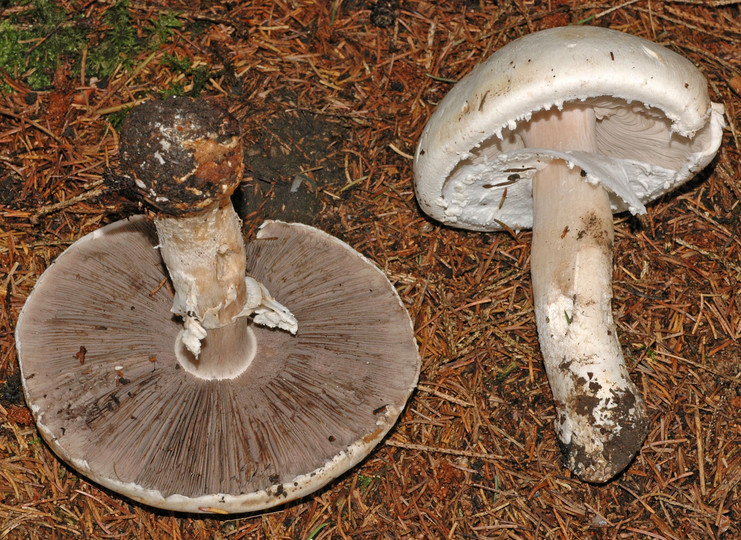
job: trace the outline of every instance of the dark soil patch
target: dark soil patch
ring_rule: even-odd
[[[19,371],[17,371],[8,377],[6,381],[0,384],[0,404],[7,405],[23,405],[23,390]]]
[[[317,222],[320,206],[320,194],[323,187],[341,183],[341,161],[337,153],[346,131],[343,126],[329,121],[317,114],[295,110],[275,114],[244,139],[245,149],[246,179],[234,195],[233,200],[238,213],[244,219],[254,217],[312,224]]]

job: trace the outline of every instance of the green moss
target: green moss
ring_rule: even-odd
[[[22,79],[33,89],[37,90],[49,87],[53,80],[54,73],[61,62],[76,62],[85,46],[85,37],[77,20],[69,20],[64,11],[53,2],[46,0],[34,0],[34,8],[26,16],[31,17],[33,24],[20,25],[17,16],[11,16],[0,23],[0,68],[10,76]]]
[[[170,68],[173,73],[179,73],[184,75],[187,83],[185,85],[181,82],[174,83],[164,91],[162,97],[177,96],[185,95],[193,97],[197,97],[206,87],[210,79],[219,75],[215,73],[207,66],[203,65],[194,68],[191,58],[186,58],[180,59],[173,55],[165,55],[162,60],[163,64]],[[185,88],[188,82],[192,88],[186,92]]]
[[[376,478],[372,476],[367,476],[362,474],[358,474],[357,477],[358,480],[357,483],[361,491],[365,491],[372,485]]]
[[[33,9],[19,12],[0,22],[0,69],[13,78],[26,83],[34,90],[42,90],[51,87],[56,70],[64,63],[70,66],[72,75],[79,76],[82,63],[83,51],[87,50],[86,75],[104,79],[111,76],[119,66],[125,70],[133,69],[137,56],[142,52],[156,49],[171,38],[175,29],[182,26],[175,12],[160,13],[143,25],[144,31],[138,35],[128,0],[119,0],[105,11],[99,20],[86,19],[70,7],[66,12],[61,3],[54,0],[10,1],[10,5],[32,5]],[[208,70],[193,69],[189,74],[198,93],[208,80]],[[0,87],[0,91],[10,91],[9,87]]]
[[[175,55],[169,54],[165,54],[162,59],[162,64],[169,68],[175,73],[187,73],[192,67],[192,60],[187,57],[180,59]]]
[[[120,0],[103,14],[103,21],[108,28],[104,33],[98,45],[90,52],[88,62],[92,69],[91,73],[101,78],[109,77],[120,64],[126,71],[132,67],[135,57],[143,48],[144,44],[141,39],[137,37],[132,18],[130,13],[128,0]]]
[[[20,38],[20,32],[13,26],[9,20],[0,21],[0,68],[11,76],[13,76],[16,67],[20,67],[23,72],[25,68],[20,61],[25,51],[24,47],[19,44]]]
[[[106,115],[107,120],[116,131],[120,131],[120,129],[124,121],[132,107],[125,107],[121,109]]]
[[[151,37],[161,43],[167,42],[173,33],[173,29],[182,27],[182,23],[178,20],[178,16],[175,12],[169,11],[167,13],[158,15],[157,19],[151,22],[149,30]]]

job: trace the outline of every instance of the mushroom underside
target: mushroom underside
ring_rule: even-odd
[[[671,121],[657,108],[615,97],[593,97],[535,111],[480,141],[451,168],[441,185],[440,199],[434,205],[443,205],[445,218],[459,227],[474,230],[499,230],[503,225],[515,229],[532,228],[532,180],[535,174],[553,159],[561,159],[586,171],[590,183],[603,185],[608,191],[612,212],[629,210],[634,213],[645,213],[644,202],[655,199],[686,181],[709,162],[715,152],[710,141],[719,140],[723,120],[714,120],[718,113],[713,111],[713,120],[691,137],[682,136],[674,132]],[[524,141],[524,133],[532,117],[563,109],[593,109],[596,116],[594,153],[572,150],[561,151],[540,147],[528,147]]]
[[[112,224],[74,243],[41,277],[18,319],[16,337],[27,402],[46,441],[61,458],[94,481],[146,504],[174,510],[245,512],[276,505],[315,490],[360,461],[393,425],[415,385],[420,362],[410,319],[391,285],[379,269],[341,242],[308,226],[269,222],[247,248],[248,273],[267,287],[278,301],[290,306],[300,323],[298,335],[249,325],[258,349],[248,368],[234,379],[206,380],[190,375],[179,363],[174,347],[182,324],[170,311],[172,296],[158,251],[154,226],[141,218]]]

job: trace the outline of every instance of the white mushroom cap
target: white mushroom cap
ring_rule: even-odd
[[[645,213],[644,204],[688,180],[711,161],[722,139],[723,107],[710,101],[705,78],[690,61],[668,49],[638,37],[597,27],[562,27],[538,32],[511,42],[467,75],[446,95],[427,124],[417,148],[414,169],[417,197],[423,210],[437,220],[470,230],[499,230],[503,224],[515,229],[532,227],[532,176],[552,159],[560,158],[588,173],[588,182],[599,183],[609,191],[612,210]],[[534,112],[562,106],[568,102],[589,102],[596,108],[597,154],[572,151],[562,152],[526,147],[520,133]]]

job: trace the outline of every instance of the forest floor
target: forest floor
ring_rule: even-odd
[[[741,122],[741,2],[730,0],[533,1],[283,0],[175,2],[10,0],[0,6],[0,539],[125,538],[150,539],[506,538],[529,539],[640,538],[671,539],[741,538]],[[241,121],[248,169],[235,201],[249,239],[265,218],[307,222],[343,240],[380,266],[393,283],[413,320],[422,360],[420,382],[396,426],[366,460],[314,494],[268,511],[244,515],[185,515],[148,508],[91,483],[55,456],[40,436],[23,396],[14,336],[17,317],[39,276],[65,248],[85,234],[138,211],[137,206],[111,191],[102,180],[118,160],[118,131],[127,111],[142,101],[172,95],[198,96],[226,106]],[[649,205],[646,218],[615,215],[613,308],[619,336],[632,377],[645,398],[651,428],[641,451],[625,472],[602,486],[582,482],[565,469],[554,430],[555,411],[538,344],[530,283],[530,231],[479,233],[449,228],[425,216],[414,200],[412,158],[425,123],[454,83],[505,43],[539,30],[571,24],[607,27],[647,38],[688,57],[708,77],[710,99],[725,106],[727,127],[717,158],[691,182]]]

